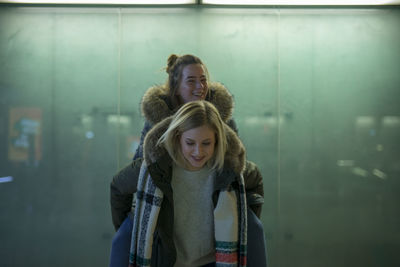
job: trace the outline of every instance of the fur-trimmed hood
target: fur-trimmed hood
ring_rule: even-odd
[[[165,89],[165,85],[158,85],[151,87],[147,90],[142,98],[141,105],[141,110],[144,117],[153,125],[174,114],[177,111],[172,109],[168,99],[169,98]],[[216,107],[220,114],[223,121],[228,122],[232,117],[234,104],[233,97],[230,93],[225,86],[220,83],[216,82],[211,82],[209,85],[209,99],[206,99],[210,102]]]
[[[224,127],[227,139],[227,149],[225,155],[224,165],[224,169],[233,170],[237,174],[241,174],[245,168],[245,150],[244,146],[237,135],[228,125],[224,124]],[[148,165],[162,160],[165,156],[169,156],[167,150],[162,146],[156,146],[157,142],[163,133],[166,131],[172,120],[172,117],[169,117],[154,126],[147,134],[144,143],[144,159]]]

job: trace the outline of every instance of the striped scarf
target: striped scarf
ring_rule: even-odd
[[[234,190],[231,186],[226,190],[220,192],[217,204],[214,210],[216,265],[218,267],[245,267],[247,263],[247,216],[246,201],[243,177],[240,175],[239,186],[239,190]],[[150,175],[148,174],[146,164],[143,164],[140,171],[136,197],[136,205],[133,225],[129,265],[131,267],[150,267],[151,263],[153,236],[157,222],[162,201],[164,197],[162,191],[154,184]]]

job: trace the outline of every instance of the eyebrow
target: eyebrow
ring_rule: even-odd
[[[186,79],[198,78],[196,77],[198,76],[190,76],[186,77]],[[206,75],[201,75],[200,78],[206,78]]]
[[[195,140],[188,137],[186,137],[185,140],[188,141],[193,141],[194,143]],[[208,138],[201,141],[202,142],[209,141],[213,140],[210,138]]]

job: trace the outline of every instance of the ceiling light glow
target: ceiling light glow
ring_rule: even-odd
[[[400,0],[199,0],[201,1],[193,0],[0,0],[0,3],[19,4],[90,4],[97,5],[101,4],[108,5],[168,5],[187,4],[220,5],[230,5],[249,6],[253,5],[268,6],[274,5],[291,6],[310,6],[314,5],[319,6],[340,6],[385,5],[400,5]]]
[[[203,4],[224,5],[282,5],[299,6],[316,5],[321,6],[328,5],[334,6],[369,5],[400,5],[400,0],[203,0],[202,2]]]
[[[24,4],[92,4],[97,5],[101,4],[110,5],[116,5],[120,4],[127,5],[161,5],[184,4],[195,4],[198,2],[195,0],[0,0],[0,3]]]

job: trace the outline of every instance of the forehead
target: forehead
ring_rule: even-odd
[[[182,133],[182,138],[184,139],[201,140],[210,139],[214,139],[215,137],[215,133],[213,129],[207,125],[204,125],[199,127],[188,130]]]
[[[182,71],[182,74],[184,78],[187,77],[198,77],[205,76],[205,72],[204,67],[200,64],[191,64],[186,66],[185,66]]]

